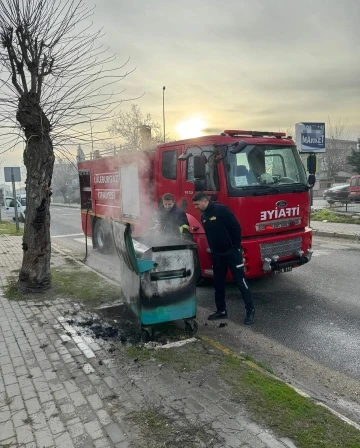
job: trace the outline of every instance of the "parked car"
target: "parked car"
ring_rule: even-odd
[[[15,212],[14,201],[13,197],[6,197],[5,200],[5,211],[6,215],[14,219],[15,221]],[[25,220],[26,207],[21,203],[19,199],[17,199],[17,205],[18,217],[20,222],[24,222]]]
[[[350,183],[350,187],[349,200],[352,202],[360,202],[360,175],[355,175],[351,177]]]
[[[349,184],[344,184],[346,185],[341,185],[333,187],[324,191],[323,196],[326,201],[330,204],[334,204],[336,202],[342,202],[348,200],[350,188]]]

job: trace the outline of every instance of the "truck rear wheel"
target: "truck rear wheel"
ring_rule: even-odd
[[[98,219],[95,223],[94,230],[94,243],[95,248],[97,248],[100,253],[107,254],[112,252],[112,237],[110,227],[106,222],[106,221],[102,219]]]

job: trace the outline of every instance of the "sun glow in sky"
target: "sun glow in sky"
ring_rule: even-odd
[[[177,126],[177,132],[180,138],[180,139],[184,139],[202,136],[204,134],[203,130],[206,128],[206,124],[204,120],[200,117],[193,117],[185,121],[180,122]]]

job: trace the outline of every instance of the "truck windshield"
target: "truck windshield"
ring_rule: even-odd
[[[268,186],[270,189],[274,187],[280,191],[283,187],[290,186],[294,184],[306,184],[306,177],[305,170],[295,146],[250,145],[248,145],[241,153],[235,154],[231,154],[229,150],[226,158],[228,181],[232,189],[249,189]]]

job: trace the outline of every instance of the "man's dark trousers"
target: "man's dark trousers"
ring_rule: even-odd
[[[226,311],[225,293],[226,281],[226,275],[229,268],[235,281],[238,286],[245,304],[246,311],[251,311],[254,307],[250,290],[246,282],[242,256],[238,250],[235,249],[228,254],[212,254],[213,272],[214,277],[215,297],[216,306],[218,312]]]

